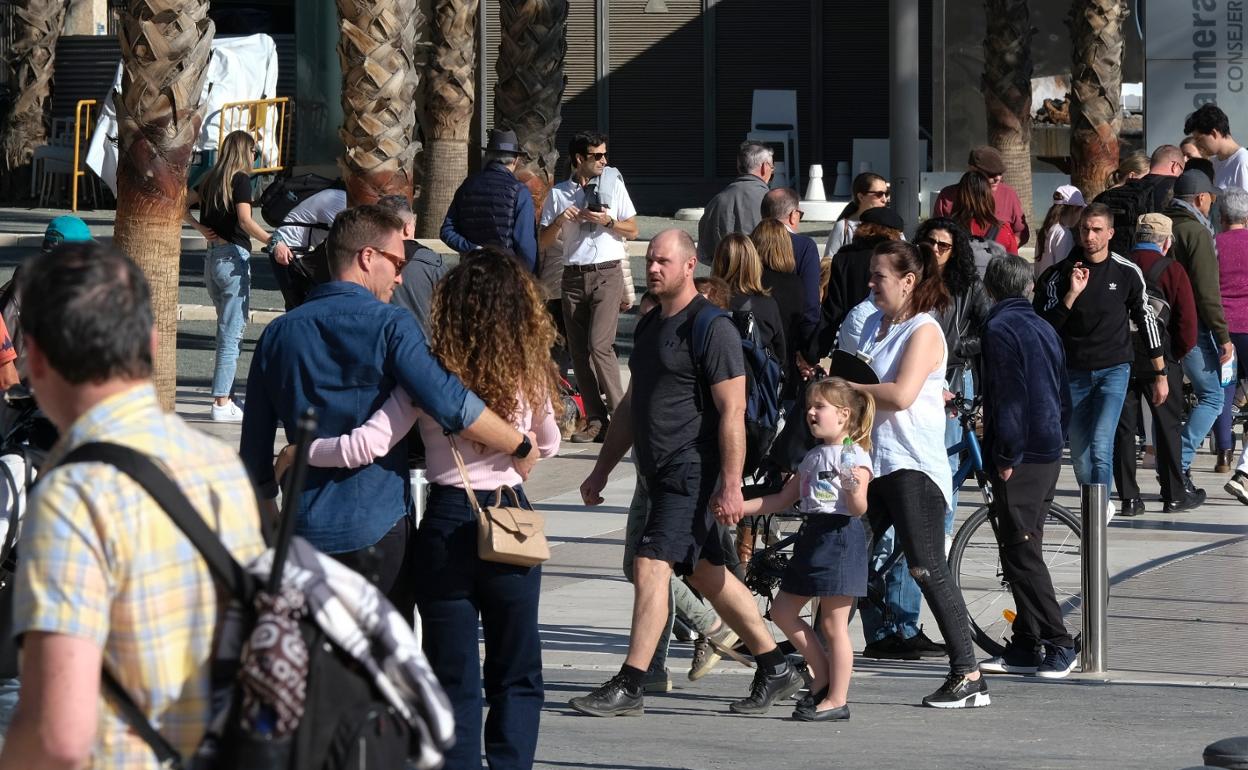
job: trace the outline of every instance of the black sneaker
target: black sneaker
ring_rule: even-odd
[[[825,686],[817,692],[811,692],[807,691],[797,702],[795,709],[795,716],[797,711],[813,711],[818,703],[822,701],[827,695],[829,687]]]
[[[850,718],[850,712],[847,704],[840,707],[828,709],[823,711],[818,711],[813,708],[809,710],[799,710],[794,712],[792,716],[796,721],[813,722],[838,721],[848,721]]]
[[[587,695],[573,698],[569,701],[569,705],[579,712],[596,717],[639,716],[644,713],[644,698],[640,689],[630,692],[623,676],[617,675]]]
[[[971,681],[965,674],[951,673],[939,689],[922,700],[923,705],[936,708],[949,709],[982,707],[991,704],[984,676],[980,676],[978,680]]]
[[[1141,515],[1146,512],[1146,508],[1144,502],[1140,497],[1123,500],[1119,514],[1124,517],[1133,517]]]
[[[1036,672],[1042,660],[1042,656],[1038,647],[1026,648],[1010,644],[1006,646],[1002,655],[993,657],[983,661],[978,665],[981,672],[1031,675]]]
[[[907,641],[895,634],[867,644],[862,652],[862,656],[867,658],[897,660],[919,660],[922,656],[918,651],[910,647]]]
[[[921,626],[919,632],[914,636],[904,640],[903,644],[907,647],[917,652],[920,658],[946,658],[948,654],[945,646],[937,643],[927,637]]]
[[[1078,662],[1078,653],[1075,647],[1062,647],[1045,643],[1045,653],[1044,660],[1038,668],[1035,675],[1042,678],[1064,678],[1074,669]]]
[[[1177,513],[1193,509],[1203,504],[1207,498],[1206,492],[1202,489],[1197,489],[1195,493],[1189,492],[1185,490],[1183,496],[1179,499],[1171,501],[1165,501],[1163,507],[1164,513]]]
[[[804,686],[804,681],[800,673],[792,665],[786,665],[781,674],[770,675],[761,667],[756,671],[751,687],[750,695],[743,699],[733,702],[729,707],[733,713],[755,715],[765,713],[774,703],[792,695]]]
[[[665,693],[672,690],[672,682],[669,671],[666,667],[659,669],[651,669],[647,671],[642,681],[642,693]]]
[[[1183,471],[1183,480],[1184,490],[1190,495],[1204,494],[1204,490],[1196,487],[1191,477],[1191,471],[1189,469]]]

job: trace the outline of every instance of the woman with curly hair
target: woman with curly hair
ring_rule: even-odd
[[[472,490],[466,490],[443,428],[422,413],[400,389],[364,425],[342,437],[314,440],[309,451],[312,466],[360,467],[386,454],[415,424],[425,441],[429,493],[427,506],[415,538],[414,552],[417,605],[423,624],[423,647],[432,667],[449,696],[455,712],[456,744],[447,754],[445,768],[481,768],[482,677],[489,714],[485,721],[484,750],[490,768],[530,767],[534,761],[540,713],[544,697],[538,627],[541,567],[524,568],[480,560],[477,554],[477,521],[467,495],[474,494],[482,506],[492,504],[497,490],[511,486],[522,507],[530,506],[510,456],[458,442]],[[549,353],[556,333],[534,278],[515,258],[494,246],[470,252],[436,287],[429,314],[430,349],[446,369],[456,375],[492,409],[528,435],[542,458],[554,456],[559,446],[557,373]],[[484,666],[478,656],[478,624],[485,641]]]

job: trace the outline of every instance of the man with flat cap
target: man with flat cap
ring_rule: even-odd
[[[1221,365],[1230,360],[1233,350],[1221,300],[1220,271],[1209,213],[1220,191],[1203,172],[1189,168],[1179,176],[1174,185],[1174,198],[1163,213],[1172,221],[1173,245],[1169,255],[1185,269],[1191,282],[1197,317],[1196,345],[1182,360],[1183,372],[1192,385],[1198,403],[1190,412],[1182,437],[1182,463],[1188,495],[1199,494],[1189,475],[1197,447],[1204,441],[1222,409],[1224,395],[1220,374]]]
[[[968,170],[980,174],[989,182],[994,197],[996,218],[1010,227],[1017,238],[1020,247],[1028,242],[1030,233],[1025,213],[1017,193],[1012,187],[1002,181],[1005,170],[1004,161],[999,151],[990,146],[979,146],[971,150],[968,160]],[[942,189],[933,207],[932,217],[951,217],[958,184],[954,183]]]
[[[485,152],[483,169],[466,180],[458,189],[448,210],[440,231],[441,240],[462,255],[486,245],[495,245],[510,250],[535,273],[537,261],[536,215],[532,198],[527,188],[515,175],[520,155],[524,154],[513,130],[491,130]]]

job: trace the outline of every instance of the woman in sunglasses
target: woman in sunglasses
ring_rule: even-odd
[[[217,313],[211,416],[214,421],[241,422],[243,411],[232,399],[237,362],[248,312],[250,285],[250,251],[253,238],[268,243],[271,237],[252,217],[251,172],[258,157],[256,140],[246,131],[234,131],[227,135],[220,146],[216,163],[205,175],[197,187],[188,191],[186,221],[208,240],[204,269],[205,283]],[[188,209],[196,203],[200,204],[200,219],[196,221]]]
[[[842,212],[830,234],[824,250],[824,257],[833,257],[843,247],[852,242],[862,214],[869,209],[888,205],[891,193],[888,181],[881,176],[871,172],[864,172],[857,175],[852,182],[852,200]]]
[[[937,217],[925,221],[916,231],[916,243],[928,245],[935,254],[942,281],[952,301],[936,315],[944,332],[948,353],[946,380],[949,390],[970,399],[974,397],[976,372],[980,348],[980,335],[991,305],[975,265],[968,232],[952,219]],[[961,438],[961,428],[957,418],[948,419],[945,436],[946,447],[955,443]],[[945,529],[947,543],[953,534],[953,516],[957,503],[957,490],[954,490],[946,512]],[[951,470],[955,470],[960,458],[951,458]]]

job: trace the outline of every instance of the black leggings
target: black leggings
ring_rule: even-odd
[[[957,674],[969,673],[977,669],[965,604],[953,581],[944,552],[944,522],[946,501],[939,488],[925,473],[915,470],[899,470],[873,480],[868,489],[868,518],[874,537],[893,526],[911,571],[934,615],[950,655],[951,671]]]

